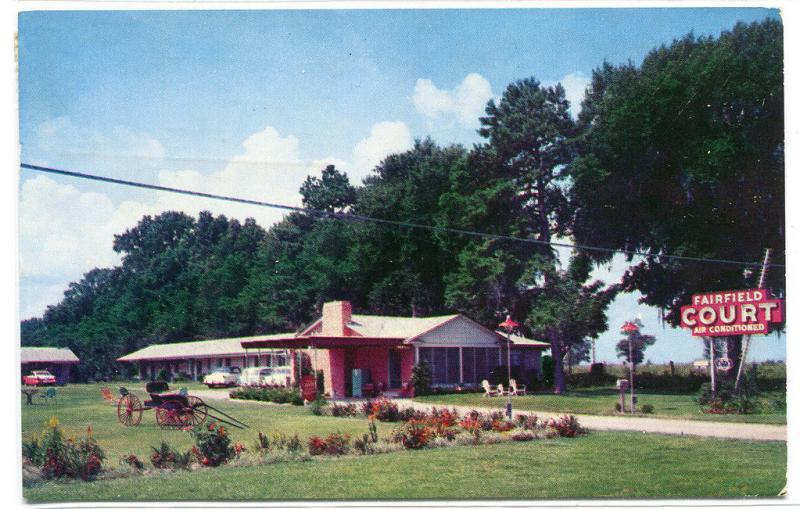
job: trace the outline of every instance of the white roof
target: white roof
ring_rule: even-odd
[[[402,317],[367,315],[354,315],[346,326],[355,332],[366,337],[412,338],[429,331],[459,316],[458,314],[422,318],[416,317]]]
[[[22,363],[32,363],[36,362],[47,363],[78,363],[79,359],[69,348],[49,347],[21,347],[20,359]]]
[[[244,355],[248,353],[253,354],[252,349],[246,351],[241,345],[242,340],[249,340],[287,338],[292,338],[293,334],[280,334],[235,338],[216,339],[152,345],[119,358],[118,361],[129,362],[136,361],[197,358]]]
[[[511,342],[513,345],[524,346],[534,346],[550,348],[550,343],[524,337],[516,334],[511,334],[510,337]],[[496,333],[500,335],[504,338],[506,337],[505,331],[496,331]]]

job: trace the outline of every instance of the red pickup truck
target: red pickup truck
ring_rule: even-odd
[[[38,386],[43,385],[56,385],[56,378],[52,374],[47,371],[32,371],[30,375],[24,376],[23,377],[22,381],[24,385],[34,385]]]

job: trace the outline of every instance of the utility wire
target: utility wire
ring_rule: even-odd
[[[496,240],[501,240],[582,250],[650,258],[655,257],[674,260],[747,266],[760,266],[761,262],[749,262],[736,260],[664,254],[655,254],[641,251],[609,248],[540,240],[468,230],[384,219],[349,213],[340,213],[236,197],[215,194],[157,185],[78,172],[21,163],[20,168],[41,172],[115,184],[225,201],[265,207],[301,213],[317,217],[345,220],[352,220],[397,226],[405,228],[457,234],[474,237]],[[785,267],[785,264],[770,264],[775,267]]]

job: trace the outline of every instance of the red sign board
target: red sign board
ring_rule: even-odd
[[[693,295],[691,305],[681,307],[681,327],[691,328],[693,336],[761,335],[769,333],[769,324],[783,322],[783,301],[771,298],[767,289],[751,289],[708,293]]]
[[[300,382],[300,386],[302,399],[309,401],[313,401],[316,397],[316,377],[312,375],[309,375],[301,377]]]

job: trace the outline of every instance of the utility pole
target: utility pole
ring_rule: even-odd
[[[746,361],[751,340],[751,336],[747,335],[744,339],[744,344],[741,350],[739,367],[738,367],[734,391],[739,393],[740,383]],[[765,251],[765,255],[762,264],[758,285],[758,289],[763,289],[766,283],[766,276],[772,249],[768,247]]]

